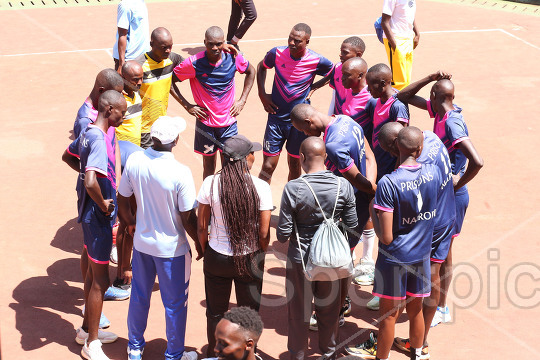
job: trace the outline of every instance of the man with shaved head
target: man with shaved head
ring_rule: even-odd
[[[429,353],[427,342],[427,337],[430,326],[436,312],[440,294],[440,272],[441,264],[446,260],[455,230],[456,207],[452,181],[451,165],[448,151],[436,134],[427,130],[423,132],[423,151],[416,161],[423,164],[433,164],[437,166],[443,176],[437,203],[438,210],[435,222],[430,255],[431,267],[431,280],[432,286],[431,295],[424,299],[423,305],[424,327],[424,340],[422,350],[423,356]],[[379,134],[379,139],[382,148],[396,156],[400,156],[397,144],[398,133],[403,129],[403,125],[397,122],[392,122],[384,125]],[[407,351],[410,346],[409,338],[396,338],[395,343],[397,347]]]
[[[409,85],[397,96],[403,101],[428,111],[430,117],[434,119],[434,133],[441,139],[448,151],[450,157],[455,195],[456,211],[455,233],[453,239],[460,234],[469,201],[469,196],[466,184],[474,178],[483,166],[483,160],[475,148],[469,136],[468,129],[461,113],[462,109],[453,103],[454,97],[454,86],[450,79],[450,74],[439,71]],[[452,252],[451,246],[446,261],[441,264],[441,291],[439,303],[432,324],[434,326],[441,322],[447,322],[451,320],[450,312],[446,304],[446,299],[452,276]],[[435,82],[430,91],[430,99],[428,100],[416,95],[419,90],[434,80]]]
[[[327,84],[333,89],[333,95],[331,104],[328,115],[333,115],[343,114],[342,107],[347,95],[349,92],[347,88],[345,88],[342,82],[342,65],[348,60],[356,57],[361,58],[365,51],[365,42],[359,37],[353,36],[344,40],[341,45],[340,52],[340,62],[336,64],[330,73],[322,79],[314,83],[308,97],[309,100],[314,92]]]
[[[109,90],[113,90],[121,94],[123,87],[123,79],[117,72],[112,69],[104,69],[97,74],[93,89],[79,110],[74,123],[73,133],[76,138],[85,131],[88,126],[96,121],[98,114],[97,106],[101,95]],[[118,143],[115,132],[115,127],[109,127],[107,134],[108,153],[115,158],[116,171],[111,174],[115,183],[120,173],[120,152]],[[106,294],[106,299],[124,300],[129,298],[129,292],[119,289],[117,290],[111,287]],[[84,247],[81,253],[81,271],[83,279],[85,280],[89,264],[86,249]],[[99,326],[104,328],[110,325],[109,320],[103,315]]]
[[[129,60],[124,63],[121,69],[123,80],[124,78],[124,88],[123,95],[128,105],[123,124],[115,129],[120,151],[121,165],[122,172],[130,155],[134,152],[144,150],[140,147],[141,135],[142,100],[139,94],[139,90],[142,84],[143,74],[143,70],[140,64],[135,61]],[[117,230],[116,243],[113,247],[113,253],[116,252],[118,261],[117,274],[112,286],[120,289],[127,290],[131,289],[131,260],[132,238],[129,234],[125,233],[125,224],[120,222]]]
[[[286,147],[289,170],[288,181],[301,176],[301,169],[299,161],[299,146],[306,136],[292,126],[290,118],[290,114],[294,106],[301,103],[308,102],[307,98],[316,75],[327,76],[334,66],[329,60],[307,48],[311,35],[311,28],[306,23],[298,23],[292,29],[288,38],[288,46],[281,46],[271,49],[259,64],[257,70],[257,82],[260,98],[268,117],[263,144],[263,164],[259,177],[269,183],[277,166],[282,148]],[[265,86],[267,69],[274,68],[275,72],[271,95],[266,93]]]
[[[405,127],[398,133],[397,142],[400,166],[393,172],[384,176],[379,182],[371,210],[372,219],[379,239],[379,252],[376,263],[376,274],[372,293],[380,298],[380,313],[382,319],[379,323],[379,331],[376,345],[372,344],[372,348],[362,347],[349,347],[345,350],[350,354],[365,358],[388,359],[394,337],[395,323],[402,307],[406,308],[410,323],[410,343],[411,359],[420,359],[424,334],[424,322],[422,310],[423,297],[430,296],[430,268],[429,263],[435,219],[439,214],[438,201],[442,179],[442,175],[438,167],[432,164],[422,164],[417,161],[422,152],[424,135],[417,127]]]
[[[172,51],[173,41],[172,36],[168,30],[162,27],[158,27],[152,31],[150,43],[151,50],[135,59],[143,68],[143,82],[140,88],[140,93],[142,100],[142,113],[141,146],[144,150],[152,145],[152,140],[150,134],[151,126],[159,117],[167,114],[169,93],[174,94],[171,88],[172,81],[175,76],[172,70],[185,59]]]
[[[300,163],[306,174],[286,184],[282,196],[279,219],[276,233],[279,241],[283,243],[289,240],[286,276],[288,285],[286,289],[287,297],[289,333],[288,340],[288,348],[291,359],[303,360],[306,356],[309,324],[312,310],[311,303],[315,302],[315,312],[319,325],[319,344],[320,352],[325,358],[332,359],[336,357],[336,344],[338,337],[338,326],[339,316],[343,302],[342,295],[349,282],[348,278],[330,281],[309,281],[304,274],[302,259],[307,262],[310,244],[315,233],[324,219],[321,210],[326,214],[334,214],[334,220],[343,222],[345,228],[357,228],[359,219],[356,214],[354,190],[350,183],[332,173],[325,165],[327,150],[323,140],[312,135],[304,140],[299,148]],[[309,183],[317,197],[317,201],[307,184]]]
[[[381,63],[371,67],[368,71],[366,77],[369,92],[377,100],[369,104],[367,111],[371,116],[371,120],[373,129],[372,136],[372,145],[377,163],[377,178],[379,179],[386,174],[390,173],[395,169],[397,158],[386,152],[381,148],[378,139],[378,134],[383,125],[389,122],[396,121],[400,122],[405,125],[409,123],[409,112],[408,107],[397,98],[397,92],[392,85],[392,73],[390,69],[387,65]]]
[[[147,51],[149,47],[149,43],[148,39],[149,35],[148,11],[144,0],[123,0],[118,4],[117,13],[117,29],[116,40],[113,47],[113,56],[115,64],[115,69],[122,75],[122,67],[126,61],[136,59]]]
[[[255,79],[255,69],[241,53],[234,55],[228,52],[233,46],[225,44],[225,37],[222,29],[216,26],[206,29],[204,43],[206,50],[190,57],[175,68],[173,73],[180,81],[189,79],[192,93],[196,105],[189,103],[182,95],[175,85],[174,88],[177,99],[186,110],[196,118],[195,128],[194,151],[203,156],[203,178],[214,175],[218,150],[222,150],[221,145],[227,140],[238,133],[236,117],[240,114],[244,106]],[[239,99],[235,101],[235,77],[236,71],[245,75],[243,90]]]
[[[71,168],[79,173],[77,186],[78,198],[78,221],[82,226],[84,237],[84,242],[89,265],[84,284],[85,302],[86,306],[82,326],[77,330],[76,341],[83,346],[80,354],[87,359],[108,359],[101,349],[102,343],[109,343],[118,339],[115,334],[99,330],[99,326],[104,294],[110,284],[108,268],[109,258],[112,246],[112,228],[116,220],[116,198],[115,155],[110,153],[110,149],[114,149],[114,139],[107,136],[109,127],[117,128],[121,124],[128,106],[122,94],[114,90],[107,90],[100,96],[96,120],[86,128],[76,140],[72,142],[61,157]]]

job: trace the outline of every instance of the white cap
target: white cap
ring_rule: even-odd
[[[151,128],[151,137],[156,138],[164,145],[172,143],[178,136],[182,132],[186,129],[186,121],[182,117],[178,117],[160,116],[154,123]]]

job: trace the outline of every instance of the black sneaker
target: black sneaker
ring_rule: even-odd
[[[340,314],[346,317],[350,316],[351,315],[352,307],[351,300],[349,296],[347,295],[343,306],[341,310]]]
[[[240,48],[239,48],[238,44],[234,44],[230,41],[227,41],[227,44],[229,44],[233,46],[240,52]]]
[[[131,284],[124,284],[124,282],[122,279],[118,278],[116,278],[113,283],[112,285],[113,287],[128,291],[131,291]]]

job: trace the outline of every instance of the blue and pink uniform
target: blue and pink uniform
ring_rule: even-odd
[[[468,130],[461,113],[462,109],[454,104],[454,109],[447,112],[442,119],[433,109],[431,101],[427,100],[427,107],[430,117],[434,119],[434,128],[433,132],[441,139],[448,151],[452,167],[452,174],[462,176],[466,170],[467,159],[461,150],[456,145],[465,140],[469,139]],[[467,186],[464,186],[455,192],[456,212],[455,231],[454,238],[460,234],[469,201],[469,196]]]
[[[456,212],[455,198],[453,188],[451,165],[449,154],[444,145],[437,135],[430,131],[423,131],[424,136],[423,149],[421,154],[417,160],[419,163],[436,165],[442,175],[442,182],[437,204],[437,208],[438,212],[435,221],[431,255],[431,261],[441,263],[446,259],[454,232]]]
[[[409,124],[409,111],[407,106],[399,100],[398,101],[396,93],[383,104],[380,99],[380,98],[373,101],[369,101],[368,106],[368,112],[371,116],[373,126],[372,141],[373,150],[377,164],[377,180],[381,179],[385,174],[389,174],[395,169],[397,158],[382,149],[378,140],[378,135],[383,125],[389,122],[397,121],[405,124]]]
[[[74,124],[73,130],[75,138],[79,137],[79,136],[88,126],[90,124],[94,123],[98,115],[98,111],[93,106],[90,102],[90,100],[88,97],[78,111]],[[110,127],[107,132],[109,139],[113,138],[116,139],[114,127]]]
[[[346,93],[345,100],[342,106],[342,114],[349,116],[361,126],[367,139],[371,147],[371,143],[373,128],[373,123],[367,110],[369,101],[375,102],[372,97],[366,85],[359,93],[354,93],[351,89]]]
[[[181,81],[189,79],[194,99],[197,105],[207,109],[208,118],[200,119],[196,122],[195,143],[195,152],[205,155],[211,155],[215,153],[222,143],[232,136],[237,134],[236,118],[230,115],[230,110],[235,101],[235,72],[243,73],[249,68],[249,63],[240,52],[236,57],[226,52],[221,52],[221,58],[216,64],[209,61],[205,50],[188,58],[174,68],[174,73]],[[210,139],[206,135],[210,135]]]
[[[386,175],[379,181],[374,201],[374,208],[380,211],[393,213],[393,240],[388,246],[379,241],[379,253],[375,267],[375,278],[373,294],[382,298],[397,299],[404,299],[408,296],[419,297],[427,297],[430,293],[430,266],[429,261],[435,220],[438,215],[437,200],[442,180],[442,176],[437,166],[430,164],[418,164],[414,166],[401,166],[391,173]]]
[[[78,209],[78,221],[82,225],[84,237],[84,244],[90,259],[97,263],[108,264],[112,244],[112,228],[116,220],[116,184],[115,161],[115,148],[114,144],[115,138],[111,138],[99,128],[91,124],[69,145],[67,152],[80,159],[80,173],[77,181]],[[108,216],[104,214],[88,193],[84,184],[85,175],[87,171],[96,171],[97,179],[104,200],[113,199],[115,204],[115,210]]]
[[[299,157],[299,146],[306,136],[294,128],[290,120],[290,113],[295,105],[306,102],[306,98],[310,91],[314,79],[316,75],[326,76],[333,68],[333,64],[326,58],[308,49],[301,58],[292,58],[288,46],[280,46],[272,49],[264,56],[263,63],[266,69],[275,68],[275,73],[271,97],[274,104],[278,106],[275,114],[269,114],[263,142],[263,151],[266,156],[277,156],[281,151],[286,141],[286,150],[291,156]]]
[[[325,163],[327,169],[331,171],[338,176],[343,176],[343,173],[356,166],[362,175],[366,176],[366,162],[364,134],[362,128],[352,119],[345,115],[339,115],[334,117],[330,124],[326,127],[323,138],[325,142],[327,155]],[[355,233],[361,234],[363,229],[369,218],[369,199],[367,194],[355,188],[356,207],[358,218],[358,226]],[[358,242],[359,238],[351,236],[349,240],[352,249]]]
[[[351,90],[345,88],[342,83],[342,65],[344,65],[340,62],[335,65],[329,85],[334,91],[334,105],[333,114],[336,115],[341,114],[345,114],[342,109],[343,109],[343,105],[346,100],[347,93],[351,93]]]

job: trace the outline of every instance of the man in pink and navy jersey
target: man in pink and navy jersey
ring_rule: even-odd
[[[285,143],[288,154],[289,173],[288,177],[289,181],[300,176],[301,170],[299,159],[299,152],[300,144],[307,137],[293,127],[290,120],[290,113],[296,104],[305,103],[316,75],[327,76],[334,66],[329,60],[307,48],[311,34],[311,29],[307,24],[299,23],[294,26],[289,35],[288,46],[279,46],[270,50],[258,66],[257,81],[260,98],[264,108],[269,114],[263,142],[263,152],[264,158],[262,168],[258,177],[270,183],[272,175],[278,163],[280,153]],[[275,73],[271,95],[267,94],[265,88],[267,70],[274,67]]]
[[[328,114],[333,115],[344,114],[342,110],[343,103],[345,102],[348,91],[342,83],[342,65],[348,60],[355,57],[361,58],[365,51],[365,44],[363,40],[357,36],[353,36],[346,39],[342,42],[340,50],[340,62],[335,64],[334,69],[326,76],[313,84],[312,89],[308,97],[309,100],[314,92],[314,91],[328,84],[333,90],[333,96],[330,108]]]
[[[367,106],[367,111],[370,115],[373,125],[372,142],[373,150],[377,163],[377,180],[390,173],[396,168],[397,162],[397,158],[385,151],[381,148],[378,140],[378,134],[383,125],[389,122],[396,121],[400,122],[406,126],[409,122],[409,111],[407,106],[397,98],[397,92],[392,86],[392,73],[390,69],[387,65],[381,63],[371,67],[368,71],[366,77],[368,86],[368,90],[376,101],[370,101]]]
[[[255,69],[239,52],[236,56],[224,51],[225,41],[223,30],[215,25],[206,30],[204,43],[206,50],[190,57],[177,66],[173,71],[180,81],[189,79],[192,92],[196,106],[188,103],[175,86],[174,88],[183,107],[197,119],[194,143],[194,151],[203,155],[203,178],[214,174],[216,165],[216,154],[226,140],[238,133],[236,118],[240,113],[244,106],[255,79]],[[241,97],[235,101],[235,83],[234,79],[236,71],[246,76]]]
[[[424,334],[424,322],[422,310],[423,298],[430,295],[430,267],[429,262],[435,219],[438,215],[438,198],[441,193],[442,175],[437,165],[420,163],[416,160],[422,154],[424,136],[417,127],[405,127],[398,133],[397,144],[399,151],[400,166],[394,171],[386,175],[379,181],[373,204],[372,219],[379,238],[379,253],[376,263],[376,273],[373,294],[380,297],[380,313],[383,317],[379,324],[376,357],[380,359],[387,359],[393,342],[395,322],[400,313],[400,307],[405,306],[409,319],[411,359],[420,359]]]
[[[361,58],[353,58],[346,61],[342,67],[342,85],[348,92],[346,93],[345,100],[342,106],[342,113],[349,116],[361,126],[368,141],[371,147],[372,141],[373,123],[369,114],[366,110],[370,101],[375,103],[375,101],[368,90],[366,78],[367,70],[367,63]]]
[[[99,326],[104,294],[110,284],[108,266],[112,243],[112,228],[116,220],[116,179],[114,138],[110,138],[107,134],[107,130],[111,127],[118,127],[122,123],[127,107],[126,101],[121,93],[109,89],[100,96],[98,107],[98,114],[96,120],[85,129],[69,146],[61,157],[71,168],[79,173],[77,184],[78,206],[78,221],[82,226],[84,237],[84,246],[86,250],[89,265],[85,280],[85,308],[83,324],[77,331],[76,341],[80,344],[84,344],[81,353],[84,358],[91,359],[108,359],[101,349],[101,344],[117,340],[117,335],[99,330]]]
[[[431,262],[431,277],[432,289],[430,297],[424,300],[423,309],[425,329],[423,351],[427,354],[427,336],[436,311],[440,295],[440,273],[441,265],[446,260],[455,230],[456,208],[452,179],[451,164],[449,155],[443,143],[435,133],[426,130],[422,132],[424,137],[422,154],[416,159],[419,163],[437,165],[443,177],[441,187],[441,192],[438,198],[437,207],[430,258]],[[403,125],[397,122],[392,122],[384,125],[379,134],[379,139],[382,149],[399,157],[399,150],[397,146],[397,139],[399,132],[403,129]],[[398,348],[406,350],[411,347],[408,339],[396,338],[395,343]]]
[[[454,104],[454,84],[450,81],[451,75],[439,71],[409,85],[398,96],[401,100],[428,111],[430,117],[434,118],[434,133],[441,139],[448,151],[452,167],[453,180],[456,206],[455,238],[460,234],[469,201],[469,196],[466,184],[474,178],[483,166],[483,160],[476,150],[469,137],[468,130],[461,113],[462,109]],[[446,260],[441,267],[441,294],[438,307],[432,325],[434,326],[441,322],[448,322],[452,319],[445,301],[452,277],[452,253],[451,246]],[[418,91],[432,81],[436,81],[430,92],[430,101],[416,95]]]

